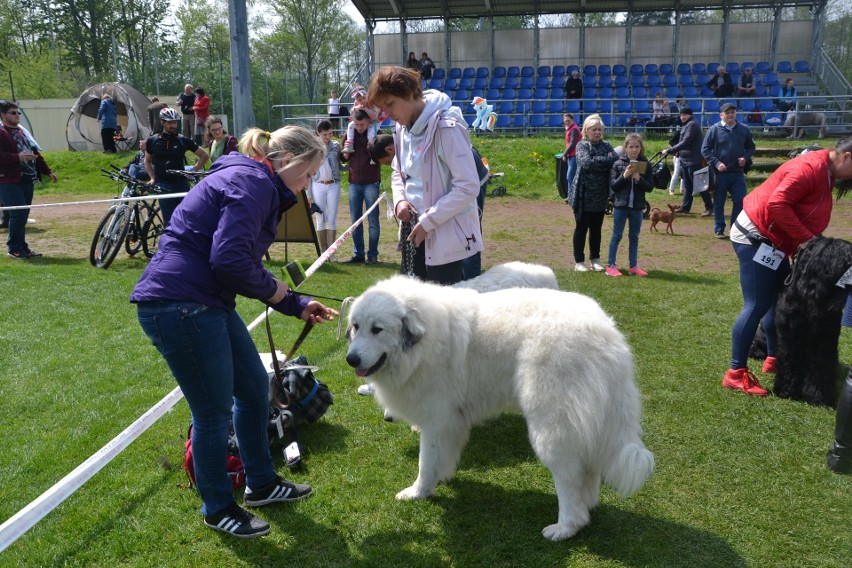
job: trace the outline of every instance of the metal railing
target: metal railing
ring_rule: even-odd
[[[815,75],[820,82],[824,85],[825,89],[829,94],[837,96],[846,95],[852,95],[852,86],[830,58],[824,48],[820,47],[817,52],[814,70]]]

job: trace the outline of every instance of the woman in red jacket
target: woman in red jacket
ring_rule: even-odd
[[[200,86],[193,91],[196,93],[195,103],[193,109],[196,118],[195,123],[194,140],[200,147],[203,143],[203,139],[206,132],[206,121],[210,114],[210,98],[205,94],[205,90]]]
[[[765,397],[767,393],[747,367],[747,357],[759,323],[762,317],[767,340],[767,358],[763,366],[763,373],[774,372],[775,329],[774,324],[774,306],[778,288],[790,270],[789,257],[825,230],[829,223],[833,202],[832,191],[837,183],[837,199],[846,194],[852,186],[852,138],[839,142],[833,150],[822,150],[802,155],[782,165],[768,179],[745,198],[743,209],[731,228],[730,239],[739,260],[741,286],[745,305],[734,325],[732,335],[732,363],[723,380],[723,387]]]

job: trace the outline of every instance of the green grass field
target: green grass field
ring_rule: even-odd
[[[644,407],[644,442],[655,455],[658,469],[641,491],[625,500],[605,488],[590,525],[569,541],[554,544],[541,538],[540,529],[556,520],[557,504],[551,476],[532,453],[521,416],[509,412],[475,429],[452,483],[440,485],[434,499],[398,503],[393,494],[412,483],[417,471],[418,435],[403,424],[385,423],[375,400],[355,394],[360,381],[344,361],[346,348],[332,324],[316,328],[301,349],[336,396],[335,403],[320,422],[299,432],[308,451],[306,471],[291,475],[281,463],[278,472],[314,487],[315,495],[303,502],[258,511],[273,527],[269,537],[242,542],[203,527],[197,493],[177,486],[187,480],[180,466],[189,412],[183,400],[83,487],[0,555],[0,566],[113,566],[486,567],[506,566],[637,567],[846,567],[852,557],[852,478],[831,474],[823,465],[834,427],[834,411],[772,397],[758,399],[721,389],[720,382],[730,358],[730,328],[741,306],[738,278],[730,269],[707,274],[686,270],[660,270],[647,279],[624,278],[618,287],[600,275],[556,270],[561,288],[593,296],[615,319],[633,348]],[[145,263],[122,254],[109,270],[95,270],[82,255],[55,253],[29,263],[0,258],[0,429],[8,447],[0,455],[3,477],[0,521],[9,518],[89,457],[175,387],[165,364],[141,332],[128,297]],[[559,137],[480,140],[476,142],[491,162],[512,175],[512,198],[549,205],[553,196],[553,154],[560,149]],[[70,201],[81,196],[111,196],[115,188],[95,172],[110,159],[102,155],[55,152],[47,156],[62,182],[46,191],[50,201]],[[304,286],[314,293],[339,297],[356,294],[397,270],[390,257],[379,267],[326,264]],[[286,349],[301,329],[300,321],[276,315],[271,319],[279,349]],[[260,302],[242,299],[237,308],[247,323],[263,310]],[[841,361],[852,363],[852,332],[841,334]],[[90,228],[74,228],[71,239],[87,243],[96,222]],[[33,245],[62,231],[61,223],[33,236]],[[260,351],[267,351],[262,327],[253,333]],[[289,253],[310,260],[305,245],[292,247]],[[395,235],[385,224],[382,241],[388,248]],[[284,264],[279,251],[270,267],[277,271]],[[516,226],[516,238],[534,240]]]

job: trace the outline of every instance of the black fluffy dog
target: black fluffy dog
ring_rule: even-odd
[[[808,246],[799,252],[790,277],[779,292],[776,306],[775,319],[777,334],[776,372],[774,390],[776,396],[804,401],[810,404],[836,406],[837,395],[838,345],[841,318],[847,294],[846,289],[835,286],[838,280],[852,264],[852,243],[840,239],[826,238],[815,238]],[[761,327],[755,338],[750,355],[759,359],[765,358],[765,336]]]

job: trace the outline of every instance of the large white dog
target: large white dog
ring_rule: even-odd
[[[452,287],[472,289],[484,293],[516,287],[529,288],[543,288],[558,289],[556,277],[552,270],[546,266],[515,261],[494,266],[475,278],[456,283]]]
[[[559,506],[558,522],[544,528],[543,535],[552,541],[570,538],[590,521],[590,510],[597,505],[602,480],[624,496],[638,491],[654,469],[654,458],[640,440],[640,397],[633,379],[633,359],[624,337],[594,300],[578,294],[545,289],[525,290],[517,288],[481,294],[473,290],[438,286],[398,275],[373,286],[354,302],[349,317],[347,363],[374,385],[378,401],[394,415],[421,429],[419,472],[414,484],[396,494],[398,499],[418,499],[432,495],[438,482],[451,479],[472,426],[507,409],[520,410],[526,419],[532,448],[554,477]]]

